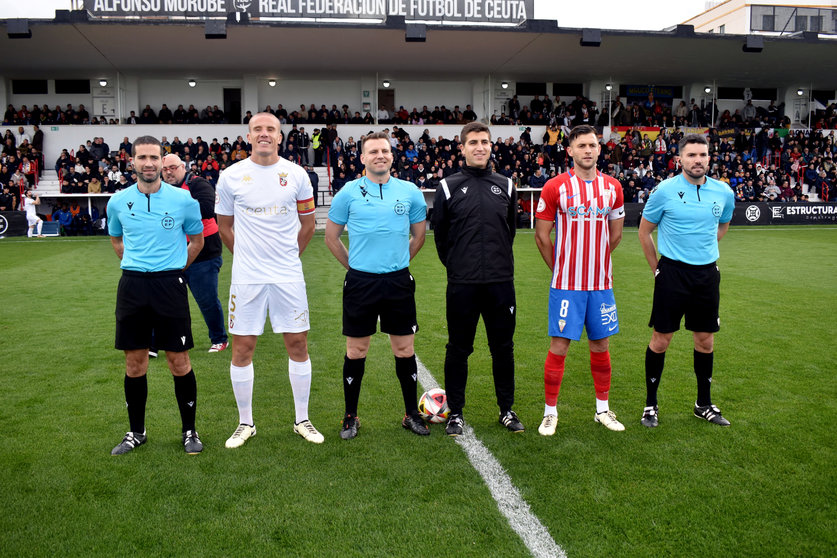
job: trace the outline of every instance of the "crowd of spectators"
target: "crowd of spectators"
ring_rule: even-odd
[[[490,123],[500,125],[556,125],[570,127],[581,124],[595,125],[675,127],[681,126],[726,128],[731,127],[787,127],[791,122],[784,112],[784,104],[771,101],[767,107],[755,105],[749,99],[736,109],[722,111],[710,101],[681,100],[676,107],[667,100],[661,100],[650,93],[647,98],[626,98],[625,102],[617,95],[601,111],[595,101],[580,95],[569,102],[560,98],[536,95],[526,104],[522,105],[516,94],[508,100],[503,111],[490,117]],[[408,124],[415,125],[438,124],[462,124],[479,119],[470,104],[463,111],[458,104],[450,109],[443,105],[431,109],[426,105],[408,111],[403,105],[396,109],[379,108],[376,114],[354,110],[347,105],[311,105],[300,104],[298,109],[267,105],[262,111],[276,115],[283,124],[376,124]],[[3,125],[50,124],[120,124],[117,118],[91,117],[83,104],[76,107],[69,103],[65,108],[33,105],[31,111],[25,104],[18,109],[9,104],[3,118]],[[134,109],[122,122],[126,124],[221,124],[230,123],[225,111],[215,104],[198,110],[192,103],[185,108],[181,103],[173,111],[164,103],[156,112],[148,103],[138,114]],[[833,104],[814,111],[812,129],[837,129],[837,105]],[[241,121],[246,124],[253,113],[248,110]],[[807,125],[810,114],[804,114],[802,120]]]
[[[52,110],[45,104],[39,108],[36,104],[31,110],[24,104],[19,110],[9,103],[3,118],[3,125],[47,124],[51,125],[82,124],[92,125],[119,124],[119,119],[91,116],[83,104],[75,108],[69,103],[64,110],[57,104]],[[318,108],[312,102],[307,108],[303,103],[296,109],[286,109],[281,103],[275,107],[268,105],[261,111],[273,114],[284,124],[303,124],[307,123],[323,125],[338,124],[376,124],[376,118],[369,112],[352,111],[346,103],[339,108],[335,103],[328,109],[324,103]],[[173,111],[164,103],[157,112],[148,103],[138,114],[134,109],[122,122],[126,124],[225,124],[230,123],[226,114],[217,104],[199,110],[192,104],[185,108],[181,103]],[[410,112],[401,105],[397,111],[380,108],[377,112],[377,124],[461,124],[478,119],[470,104],[463,111],[458,104],[452,110],[443,105],[434,107],[432,111],[425,105],[420,110],[415,107]],[[246,124],[252,116],[252,111],[247,111],[241,122]]]
[[[784,103],[770,102],[767,107],[753,104],[751,100],[743,101],[740,108],[720,110],[713,102],[680,101],[676,107],[665,100],[655,99],[652,92],[645,99],[631,98],[624,103],[619,96],[614,97],[600,112],[597,103],[581,95],[568,102],[555,95],[553,100],[546,96],[537,95],[527,104],[521,105],[517,95],[508,100],[501,115],[493,115],[490,120],[491,124],[506,125],[555,125],[569,127],[584,124],[603,127],[609,125],[617,126],[678,127],[714,127],[720,129],[736,128],[789,127],[790,119],[786,116]],[[833,103],[823,109],[817,109],[812,114],[801,115],[805,125],[812,115],[813,129],[837,129],[837,104]]]
[[[4,207],[11,205],[15,208],[20,208],[20,199],[24,189],[35,187],[43,173],[44,164],[43,151],[44,135],[39,126],[35,125],[31,136],[21,125],[16,133],[7,128],[2,139],[2,150],[0,154],[0,183],[5,194],[5,189],[9,190],[8,194],[12,196],[13,200],[3,199],[4,204],[0,204],[0,210]]]
[[[806,202],[805,192],[815,192],[821,201],[837,199],[837,140],[831,133],[764,129],[717,130],[713,128],[709,130],[710,156],[709,176],[728,183],[740,202],[763,201]],[[614,132],[603,138],[598,167],[622,183],[625,201],[643,203],[658,182],[678,174],[677,145],[682,133],[675,129],[662,129],[656,138],[635,127],[624,135]],[[532,137],[531,127],[526,127],[519,137],[498,137],[494,139],[492,159],[495,170],[511,179],[517,188],[541,188],[547,180],[567,170],[570,158],[566,155],[568,127],[552,123],[541,137]],[[128,137],[113,149],[99,136],[72,150],[64,149],[53,167],[59,175],[62,193],[112,193],[134,184],[136,177],[130,155],[132,146]],[[435,189],[442,179],[458,171],[463,163],[458,137],[433,136],[428,127],[415,140],[403,127],[393,125],[384,129],[390,136],[394,155],[393,176],[414,182],[421,189]],[[293,124],[281,147],[281,156],[305,166],[329,166],[332,191],[336,192],[347,182],[363,175],[363,166],[360,160],[360,137],[340,137],[336,124],[314,129],[310,137],[303,127]],[[162,136],[162,144],[167,151],[178,154],[191,172],[215,184],[220,173],[230,165],[249,156],[250,146],[242,136],[205,141],[201,136],[184,140]],[[6,130],[1,181],[17,199],[12,201],[13,207],[18,207],[20,187],[33,185],[24,160],[37,161],[36,168],[43,168],[42,157],[21,127],[18,134]],[[74,215],[71,231],[88,231],[96,218]],[[527,221],[531,211],[527,196],[521,196],[521,219]]]
[[[767,201],[795,202],[808,200],[803,185],[808,185],[807,192],[816,192],[821,201],[834,200],[837,181],[837,144],[833,135],[823,135],[821,131],[810,133],[800,131],[788,133],[783,139],[777,132],[743,130],[722,137],[716,129],[710,129],[710,164],[708,175],[729,184],[739,202]],[[682,134],[663,129],[655,141],[637,131],[622,138],[613,134],[603,146],[599,163],[601,168],[618,179],[623,186],[626,201],[643,203],[652,189],[662,180],[674,176],[679,170],[676,159],[678,142]]]

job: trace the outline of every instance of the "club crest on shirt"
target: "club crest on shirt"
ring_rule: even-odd
[[[503,192],[502,191],[498,186],[494,185],[492,185],[491,190],[493,194],[499,195]]]
[[[279,176],[279,180],[280,186],[285,187],[289,184],[287,178],[288,174],[284,172],[280,172],[278,175]]]
[[[405,204],[401,202],[397,202],[394,207],[394,210],[397,215],[404,215],[407,211],[406,206]]]

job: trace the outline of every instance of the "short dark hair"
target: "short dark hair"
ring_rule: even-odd
[[[472,133],[476,133],[485,132],[489,134],[489,139],[491,139],[491,133],[490,129],[485,123],[474,121],[470,122],[463,127],[460,134],[461,140],[463,144],[467,141],[468,134]]]
[[[389,143],[390,136],[386,132],[380,131],[378,132],[371,132],[362,138],[361,149],[361,153],[363,153],[363,149],[365,145],[367,140],[378,140],[376,139],[386,140],[389,146],[390,142]]]
[[[160,141],[155,137],[146,135],[138,137],[134,140],[132,147],[132,156],[136,156],[136,150],[137,146],[142,145],[155,145],[159,148],[161,153],[161,157],[166,154],[164,149]]]
[[[708,146],[708,142],[706,138],[703,134],[685,134],[678,144],[678,153],[682,153],[682,152],[688,144],[699,144]]]
[[[572,128],[568,136],[568,141],[570,144],[576,139],[580,136],[592,133],[598,137],[596,129],[589,125],[583,125],[578,125]]]

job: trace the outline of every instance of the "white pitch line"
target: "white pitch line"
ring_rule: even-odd
[[[512,528],[522,540],[533,556],[537,558],[566,558],[566,552],[554,541],[546,528],[534,514],[499,462],[475,435],[472,428],[466,424],[463,435],[455,438],[456,443],[463,449],[472,465],[482,477],[496,502],[500,511],[507,519]],[[416,355],[418,370],[418,379],[424,391],[440,387],[437,381]]]

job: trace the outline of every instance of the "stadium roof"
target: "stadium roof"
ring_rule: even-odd
[[[394,19],[385,25],[331,25],[303,23],[226,24],[226,39],[206,39],[204,22],[87,21],[85,12],[59,12],[55,21],[30,21],[31,39],[10,39],[6,33],[0,34],[0,50],[18,55],[0,59],[0,73],[7,78],[94,78],[105,72],[120,72],[124,75],[164,78],[182,77],[187,67],[192,78],[217,79],[250,74],[298,78],[322,76],[336,77],[375,73],[396,79],[465,79],[490,74],[498,79],[568,83],[607,80],[624,83],[671,84],[702,82],[731,86],[777,87],[809,85],[816,89],[837,89],[837,73],[825,70],[837,57],[837,41],[818,39],[816,34],[806,33],[788,38],[763,37],[763,52],[742,52],[746,36],[694,34],[689,26],[678,26],[670,32],[602,31],[600,47],[580,47],[581,29],[556,28],[554,22],[531,20],[519,28],[428,27],[425,42],[405,42],[405,24]]]

